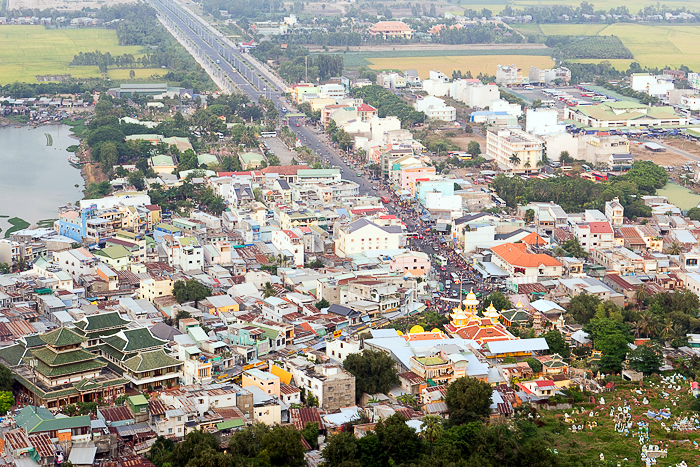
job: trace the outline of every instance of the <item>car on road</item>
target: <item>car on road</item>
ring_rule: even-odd
[[[296,123],[296,127],[299,127],[301,125],[298,123]]]

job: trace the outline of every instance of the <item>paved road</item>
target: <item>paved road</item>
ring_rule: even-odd
[[[292,110],[290,105],[282,100],[281,92],[272,86],[263,78],[264,72],[256,68],[256,64],[248,61],[247,57],[238,50],[219,40],[221,34],[203,20],[187,10],[179,3],[173,0],[151,0],[153,7],[162,15],[172,22],[214,63],[219,59],[218,67],[246,94],[255,102],[262,96],[272,100],[282,115],[282,109]],[[331,165],[340,167],[342,178],[359,184],[361,194],[376,193],[371,188],[371,183],[366,177],[356,177],[356,171],[352,170],[342,162],[341,151],[332,148],[326,135],[318,132],[314,127],[304,125],[302,118],[289,118],[289,127],[295,133],[302,143],[313,150]]]
[[[263,143],[267,143],[269,147],[271,152],[279,158],[281,165],[291,165],[292,159],[297,158],[299,154],[289,149],[279,138],[275,137],[273,138],[263,138],[262,141]]]

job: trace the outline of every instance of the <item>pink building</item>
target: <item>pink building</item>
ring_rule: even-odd
[[[410,190],[412,196],[415,196],[415,183],[417,179],[429,177],[436,174],[436,171],[434,167],[428,167],[422,166],[418,167],[402,168],[400,178],[402,190]]]
[[[429,256],[425,253],[416,251],[408,251],[394,256],[390,264],[391,270],[394,271],[404,271],[405,275],[421,276],[426,275],[430,271],[431,265]]]

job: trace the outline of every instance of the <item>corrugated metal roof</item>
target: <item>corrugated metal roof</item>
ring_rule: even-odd
[[[93,465],[97,448],[91,441],[86,443],[77,443],[72,447],[68,461],[69,460],[74,466]]]
[[[30,441],[41,458],[56,456],[55,455],[56,446],[52,443],[51,439],[47,433],[42,433],[40,434],[36,434],[29,436]]]
[[[101,407],[97,410],[107,422],[131,420],[135,418],[128,408],[124,406],[117,406],[113,407]]]
[[[5,435],[5,442],[11,445],[13,450],[25,449],[31,446],[29,439],[25,430],[22,428],[7,432]]]
[[[132,436],[141,433],[146,433],[152,430],[148,424],[149,423],[138,423],[140,424],[135,424],[116,427],[117,432],[121,437],[128,436]]]
[[[315,408],[303,408],[299,409],[290,409],[289,412],[290,421],[298,430],[303,430],[307,423],[317,422],[319,430],[324,430],[325,428],[324,424],[317,409]]]

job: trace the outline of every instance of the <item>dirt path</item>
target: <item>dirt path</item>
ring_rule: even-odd
[[[349,51],[354,52],[375,52],[398,51],[409,51],[413,52],[424,51],[443,51],[447,48],[454,51],[487,50],[540,50],[547,49],[547,45],[541,44],[515,43],[489,44],[458,44],[450,45],[431,43],[419,43],[417,44],[405,44],[407,45],[395,44],[365,45],[360,46],[348,47]],[[329,52],[346,51],[346,46],[332,46],[327,48]],[[309,52],[315,52],[324,51],[323,46],[309,46]]]

